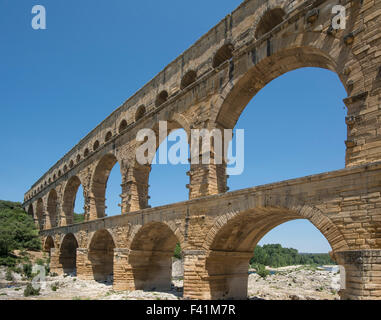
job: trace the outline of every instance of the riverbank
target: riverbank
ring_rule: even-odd
[[[145,292],[140,290],[129,292],[115,292],[112,288],[111,284],[80,280],[76,277],[72,276],[66,276],[47,277],[46,282],[42,288],[39,296],[24,297],[24,290],[28,282],[23,281],[14,274],[15,282],[5,281],[5,268],[0,268],[0,300],[112,300],[177,300],[182,299],[183,283],[176,267],[177,280],[172,280],[172,289],[167,292]],[[340,298],[337,293],[340,289],[340,274],[336,271],[331,271],[319,270],[306,266],[294,266],[285,268],[271,269],[275,273],[264,278],[260,277],[253,270],[249,270],[248,298],[255,300],[335,300]]]

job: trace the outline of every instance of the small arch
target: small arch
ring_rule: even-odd
[[[56,174],[53,175],[53,180],[56,180]]]
[[[230,43],[223,45],[216,53],[213,59],[213,68],[216,68],[223,64],[225,61],[230,60],[233,56],[233,54],[234,46]]]
[[[107,133],[105,137],[105,142],[109,142],[107,141],[111,140],[112,136],[112,132],[110,131],[108,132]]]
[[[52,237],[50,236],[48,236],[45,240],[43,247],[44,252],[48,252],[50,258],[51,254],[51,249],[54,248],[55,248],[54,241]]]
[[[104,230],[98,230],[93,236],[90,243],[89,248],[89,252],[88,256],[91,263],[93,273],[93,277],[95,281],[102,282],[112,282],[113,272],[113,267],[114,253],[115,243],[111,234],[107,230],[103,229]]]
[[[50,177],[48,180],[49,185],[51,183],[52,179]]]
[[[62,173],[60,169],[58,172],[58,177],[61,177]]]
[[[157,97],[155,102],[155,106],[158,107],[167,101],[168,97],[169,96],[167,91],[164,90],[160,92]]]
[[[94,151],[98,149],[100,145],[100,144],[98,140],[96,140],[93,145],[93,149]]]
[[[126,120],[122,120],[119,126],[119,133],[121,133],[125,130],[127,129],[127,122]]]
[[[31,203],[31,206],[30,204],[27,212],[30,216],[34,218],[34,213],[33,206]]]
[[[134,236],[131,243],[130,264],[136,290],[168,290],[171,288],[172,266],[172,259],[176,246],[180,241],[172,230],[167,224],[160,222],[152,222],[141,227]]]
[[[137,121],[141,119],[145,114],[146,113],[146,109],[144,105],[140,105],[142,106],[139,106],[135,114],[135,121]]]
[[[67,172],[68,169],[67,165],[64,165],[63,170],[65,172]]]
[[[49,219],[49,226],[52,228],[56,227],[58,225],[57,220],[57,192],[53,189],[49,192],[47,208]]]
[[[72,159],[69,164],[69,167],[72,168],[73,168],[74,165],[74,161]]]
[[[62,266],[63,272],[65,274],[76,274],[76,251],[78,247],[78,243],[75,237],[72,233],[68,233],[70,234],[65,235],[61,243],[60,248],[59,258],[59,262]]]
[[[79,163],[81,159],[81,157],[79,153],[76,158],[77,163]]]
[[[196,81],[197,77],[197,72],[193,70],[190,70],[184,75],[181,81],[181,85],[180,86],[181,90],[184,89]]]
[[[87,157],[89,154],[89,150],[87,147],[84,152],[84,157]]]
[[[257,26],[255,33],[255,38],[258,39],[273,29],[278,25],[283,22],[283,21],[285,14],[284,10],[280,8],[273,8],[275,9],[268,10],[266,11],[260,20]]]

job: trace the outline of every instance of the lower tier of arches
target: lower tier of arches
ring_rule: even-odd
[[[75,244],[68,241],[67,246],[62,250],[51,248],[51,272],[59,275],[66,274],[76,274],[78,278],[86,280],[107,281],[117,291],[131,291],[135,290],[154,291],[166,291],[170,289],[172,284],[172,256],[169,252],[141,251],[136,251],[124,248],[107,248],[94,253],[91,249],[83,248],[75,248]],[[241,252],[208,252],[201,250],[183,250],[184,276],[183,298],[200,300],[247,299],[248,285],[248,265],[253,253]],[[381,298],[381,250],[375,249],[373,250],[356,250],[336,252],[335,256],[338,263],[345,268],[345,284],[339,293],[341,298],[345,300],[377,300]]]

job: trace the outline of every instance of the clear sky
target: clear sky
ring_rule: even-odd
[[[195,0],[191,2],[176,1],[74,0],[56,1],[0,0],[1,17],[0,22],[0,106],[1,110],[0,141],[0,199],[22,201],[24,192],[82,138],[130,96],[240,4],[240,0]],[[342,100],[347,95],[336,74],[323,69],[307,68],[287,73],[267,85],[251,102],[243,112],[236,128],[245,129],[245,172],[240,176],[234,176],[229,179],[229,188],[234,190],[341,168],[345,166],[346,112]],[[152,206],[186,200],[188,178],[185,173],[190,167],[182,165],[174,166],[155,165],[150,176],[150,202]],[[328,242],[308,221],[293,221],[278,227],[265,236],[261,243],[280,243],[285,246],[296,248],[303,252],[326,252],[330,250]],[[106,196],[109,215],[119,214],[120,190],[121,179],[118,164],[111,173]],[[35,30],[31,28],[32,7],[37,4],[44,5],[47,12],[47,30]],[[83,202],[78,195],[76,211],[80,213]]]

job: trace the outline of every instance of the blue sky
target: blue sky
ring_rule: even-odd
[[[241,1],[233,0],[194,1],[190,2],[174,1],[77,0],[54,1],[0,0],[1,17],[0,22],[0,100],[1,116],[0,199],[22,201],[24,192],[82,138],[116,108],[211,28],[239,5]],[[245,129],[245,170],[242,176],[234,176],[229,179],[229,188],[234,190],[341,168],[345,167],[345,152],[346,128],[344,120],[346,113],[342,100],[347,95],[336,74],[326,70],[310,68],[287,73],[267,85],[250,103],[241,116],[236,128]],[[187,166],[155,165],[150,176],[150,205],[155,206],[187,199]],[[326,252],[330,250],[329,245],[322,235],[307,221],[293,221],[278,227],[265,236],[261,243],[281,243],[285,246],[294,247],[303,252]],[[118,165],[111,172],[106,196],[109,216],[117,214],[121,211],[118,206],[121,180]],[[33,30],[31,8],[36,4],[44,5],[47,12],[47,30]],[[76,209],[79,213],[83,205],[79,196]]]

